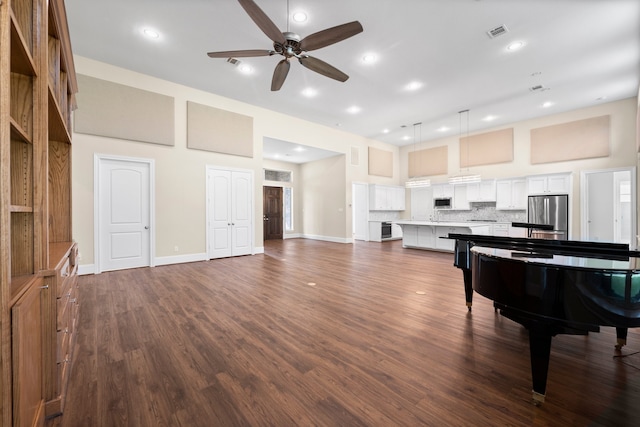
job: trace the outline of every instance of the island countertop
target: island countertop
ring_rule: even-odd
[[[427,221],[405,220],[397,220],[392,222],[402,227],[403,233],[403,247],[408,248],[412,248],[445,251],[454,251],[455,241],[447,238],[449,233],[473,234],[491,234],[492,222],[481,222],[477,221],[461,222]]]

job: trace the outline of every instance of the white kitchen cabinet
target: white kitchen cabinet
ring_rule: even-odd
[[[381,221],[369,221],[369,234],[368,239],[369,241],[380,242],[382,241],[381,232]]]
[[[452,209],[457,210],[470,210],[470,204],[467,195],[467,188],[466,184],[459,184],[453,186],[453,191],[454,191],[452,203]]]
[[[528,237],[527,234],[528,229],[526,228],[509,226],[509,231],[508,236],[511,237],[520,237],[525,238],[523,237]]]
[[[410,225],[403,225],[403,246],[408,247],[418,247],[418,229],[423,227],[421,227]]]
[[[560,194],[569,194],[571,189],[571,173],[566,173],[564,174],[558,174],[540,175],[527,177],[527,191],[529,195]]]
[[[405,210],[405,188],[398,186],[392,186],[373,184],[369,184],[369,210],[374,211],[401,211]]]
[[[435,236],[434,227],[426,226],[417,227],[417,245],[415,246],[422,247],[433,248],[435,245]]]
[[[496,236],[507,237],[509,236],[510,223],[494,223],[492,227],[492,235]]]
[[[397,224],[392,224],[392,239],[399,239],[403,237],[402,227]]]
[[[432,186],[433,190],[433,198],[454,198],[454,186],[451,184],[435,184]]]
[[[467,198],[469,202],[496,202],[496,182],[495,178],[490,180],[484,180],[480,182],[467,184]]]
[[[527,204],[526,180],[522,178],[498,180],[496,182],[496,210],[526,210]]]
[[[441,250],[454,251],[455,247],[455,240],[445,238],[451,233],[462,234],[469,234],[469,228],[457,227],[437,227],[435,231],[435,248]]]

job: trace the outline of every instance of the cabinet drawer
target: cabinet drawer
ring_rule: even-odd
[[[69,358],[69,349],[70,337],[71,335],[68,328],[66,328],[57,332],[57,348],[56,363],[60,363]]]
[[[70,308],[71,292],[61,298],[57,299],[57,330],[59,331],[63,330],[69,326],[69,321],[71,309]]]
[[[67,257],[61,269],[56,271],[57,276],[56,280],[58,285],[56,291],[57,293],[56,295],[59,299],[65,292],[65,288],[70,285],[66,279],[70,276],[72,271],[69,258]]]

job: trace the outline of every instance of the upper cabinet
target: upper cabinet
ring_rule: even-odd
[[[405,210],[405,188],[400,186],[391,186],[375,184],[369,184],[369,210],[374,211],[401,211]]]
[[[531,176],[527,177],[527,191],[529,195],[560,194],[569,194],[571,191],[571,173],[565,173],[563,174],[554,174]]]
[[[471,183],[467,184],[467,198],[469,202],[496,202],[496,181],[494,178],[489,180],[485,180],[475,183]]]
[[[451,184],[432,184],[433,192],[433,198],[454,198],[454,186]]]
[[[523,178],[517,178],[513,179],[502,179],[496,181],[496,210],[526,210],[527,206],[527,201],[526,180]]]

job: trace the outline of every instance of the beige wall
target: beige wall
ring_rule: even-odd
[[[399,148],[394,146],[275,112],[82,57],[77,55],[74,59],[77,73],[170,96],[175,98],[175,146],[168,147],[77,133],[73,133],[73,237],[78,242],[81,254],[81,266],[86,266],[88,272],[94,261],[93,163],[95,153],[102,154],[153,159],[156,167],[155,246],[156,258],[186,257],[205,254],[205,166],[209,165],[247,169],[254,172],[255,204],[254,208],[255,246],[259,253],[263,248],[262,198],[263,174],[262,143],[264,136],[309,146],[322,148],[344,154],[340,163],[341,171],[335,175],[342,177],[342,185],[331,200],[338,200],[343,210],[339,211],[330,203],[316,205],[314,209],[299,213],[297,224],[303,227],[307,219],[314,227],[310,230],[295,228],[301,234],[324,236],[346,240],[351,239],[351,181],[393,184],[400,184]],[[253,117],[254,121],[254,158],[250,158],[186,149],[187,121],[187,100]],[[389,178],[368,176],[368,146],[394,152],[393,177]],[[359,150],[359,165],[352,166],[349,160],[352,146]],[[301,200],[305,189],[301,189],[296,199]],[[326,222],[326,218],[335,218],[335,225]]]
[[[572,236],[580,236],[580,171],[636,166],[636,117],[638,105],[636,97],[619,101],[600,104],[596,106],[514,123],[505,126],[482,130],[478,133],[512,127],[514,128],[514,160],[509,163],[473,167],[461,169],[459,163],[459,154],[458,135],[418,144],[419,149],[444,145],[448,146],[449,153],[448,175],[432,176],[432,182],[446,182],[449,176],[464,173],[480,174],[484,178],[501,178],[560,172],[572,172],[573,180],[573,194],[571,206],[572,216]],[[530,164],[530,129],[570,122],[603,115],[611,115],[610,155],[606,157],[535,165]],[[413,146],[401,147],[400,154],[401,165],[407,165],[408,152],[412,151]],[[401,171],[401,182],[407,180],[408,169],[404,166]],[[405,217],[410,219],[410,211],[405,211]]]
[[[349,240],[351,231],[347,229],[347,221],[346,212],[351,212],[348,208],[349,202],[346,197],[347,188],[345,167],[346,155],[341,155],[301,165],[301,181],[303,186],[302,199],[304,230],[304,235],[308,237],[321,238],[332,241],[345,242]]]

